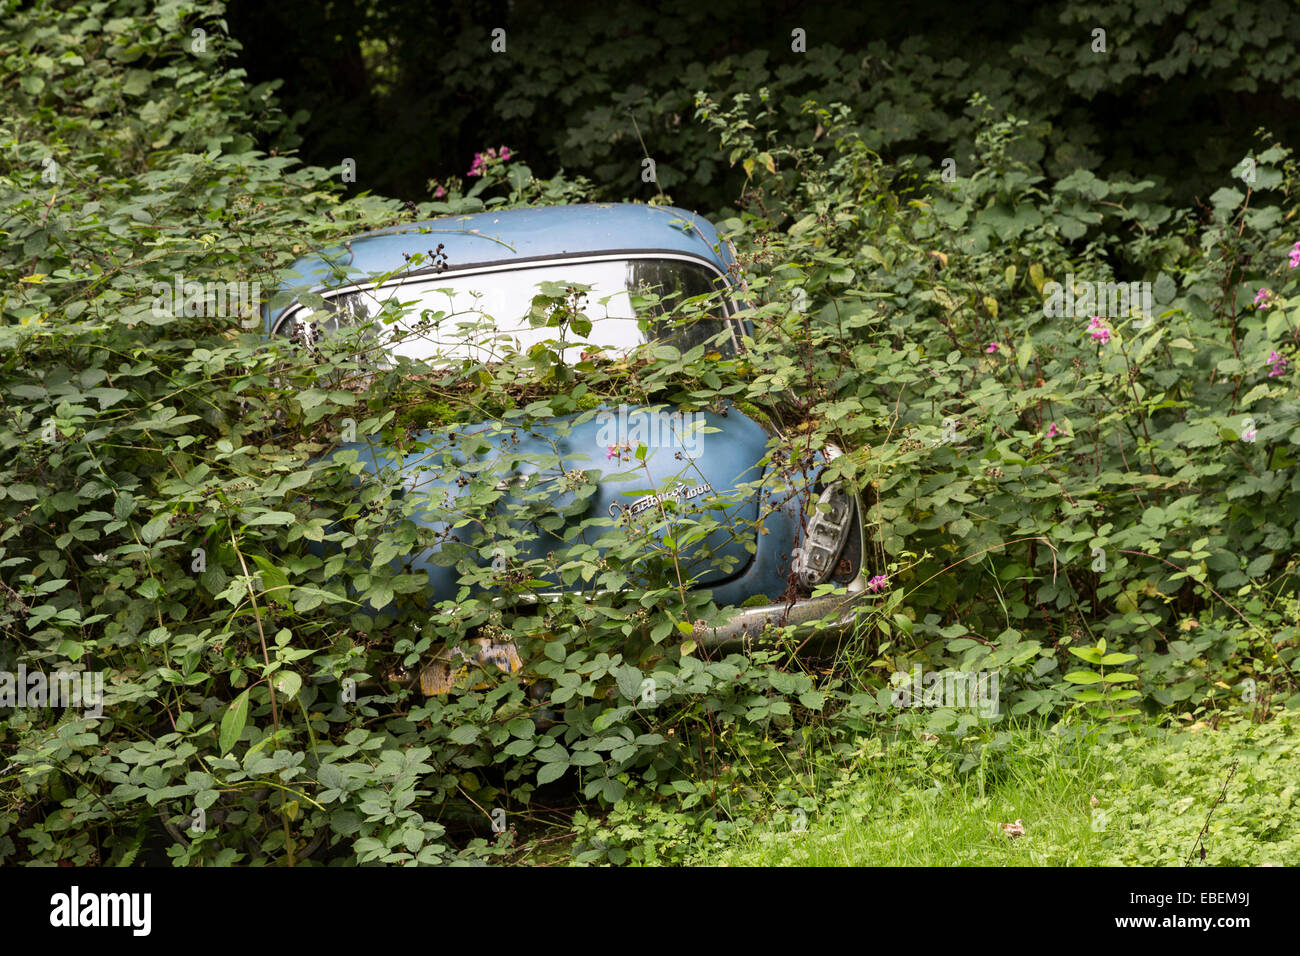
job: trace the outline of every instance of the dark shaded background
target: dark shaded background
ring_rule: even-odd
[[[298,127],[301,155],[307,162],[334,167],[346,156],[357,160],[358,188],[418,201],[429,198],[428,180],[464,175],[476,150],[508,144],[541,176],[564,170],[594,179],[606,198],[647,198],[653,189],[639,181],[642,150],[632,118],[658,166],[660,182],[679,204],[707,210],[725,207],[736,197],[743,177],[720,160],[717,144],[692,118],[694,90],[725,96],[771,87],[769,129],[782,141],[810,144],[815,130],[798,109],[807,96],[851,105],[869,144],[890,158],[915,153],[926,164],[968,155],[975,129],[969,96],[982,92],[996,109],[1051,125],[1044,170],[1059,177],[1079,167],[1165,182],[1169,197],[1184,201],[1221,187],[1230,168],[1258,142],[1253,133],[1263,125],[1293,146],[1300,131],[1300,5],[1289,0],[1126,0],[1122,2],[887,3],[761,4],[675,0],[652,9],[606,2],[552,3],[523,0],[445,6],[410,0],[285,0],[276,4],[234,0],[229,9],[230,30],[243,46],[241,64],[255,81],[283,79],[280,95],[286,111],[310,114]],[[807,31],[807,53],[791,52],[791,29]],[[506,53],[490,52],[492,29],[506,29]],[[1107,30],[1107,54],[1091,51],[1093,29]]]

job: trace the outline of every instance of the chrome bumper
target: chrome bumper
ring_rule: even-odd
[[[864,603],[862,599],[868,592],[863,578],[859,576],[846,586],[847,593],[799,599],[792,604],[780,603],[739,609],[723,624],[714,627],[697,621],[692,637],[698,645],[711,649],[739,645],[758,645],[771,642],[771,629],[794,625],[796,637],[828,638],[842,636],[853,626],[856,610]]]
[[[697,623],[691,638],[705,648],[723,648],[769,644],[774,642],[762,636],[774,629],[793,625],[796,639],[820,642],[844,636],[853,627],[857,610],[866,603],[863,599],[868,594],[866,564],[869,544],[866,529],[867,509],[860,493],[853,494],[853,507],[859,517],[858,526],[860,563],[858,573],[845,587],[846,593],[800,598],[792,603],[780,603],[738,609],[725,623],[715,626]],[[841,540],[837,547],[825,552],[831,561],[822,564],[833,565],[844,545]],[[825,542],[813,541],[814,545],[825,547]],[[833,521],[842,524],[842,520],[837,515]]]

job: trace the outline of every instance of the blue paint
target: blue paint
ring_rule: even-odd
[[[691,255],[708,263],[727,276],[732,260],[729,250],[711,223],[694,213],[673,207],[630,204],[584,204],[484,212],[422,221],[365,234],[319,254],[298,259],[284,274],[281,289],[264,310],[267,334],[298,295],[359,281],[403,267],[404,255],[427,254],[442,243],[448,271],[492,263],[634,251],[640,254],[657,251]]]
[[[719,431],[703,434],[701,452],[693,463],[675,458],[681,444],[651,448],[647,457],[648,479],[639,462],[609,458],[597,411],[521,425],[498,422],[428,431],[413,436],[422,450],[407,454],[358,442],[340,445],[328,457],[359,461],[367,473],[400,476],[403,495],[417,492],[445,505],[469,494],[469,485],[456,482],[464,472],[497,480],[535,477],[555,487],[550,513],[571,508],[562,535],[582,522],[597,519],[586,540],[597,547],[601,528],[616,523],[610,515],[650,493],[674,488],[690,508],[712,507],[714,516],[733,522],[739,534],[718,532],[685,553],[686,573],[696,575],[696,586],[707,585],[719,606],[739,604],[757,593],[776,601],[787,590],[791,554],[802,536],[806,491],[795,488],[763,501],[761,518],[756,498],[727,502],[737,484],[756,481],[769,436],[763,427],[731,405],[723,413],[703,412],[706,426]],[[628,204],[588,204],[489,212],[430,220],[359,236],[321,256],[300,258],[265,314],[267,335],[280,315],[305,291],[320,291],[401,268],[406,254],[427,253],[442,243],[448,271],[479,265],[583,255],[665,252],[690,255],[714,266],[730,280],[731,252],[710,222],[681,209]],[[460,583],[454,566],[438,565],[440,545],[416,555],[411,569],[428,575],[427,603],[455,598]],[[562,489],[564,471],[599,471],[598,491],[583,503]],[[511,565],[564,549],[565,540],[540,532]],[[536,492],[511,483],[497,508],[505,509]],[[415,520],[436,532],[449,531],[431,510]],[[463,450],[468,434],[483,440],[471,459]],[[480,566],[492,564],[491,542],[480,542]],[[825,460],[818,454],[808,480],[813,482]],[[706,483],[716,495],[694,493]],[[710,549],[713,557],[705,561],[700,552]]]
[[[610,517],[653,490],[714,489],[683,501],[687,510],[711,511],[711,517],[728,523],[697,545],[685,548],[680,558],[683,575],[697,586],[711,586],[719,603],[739,603],[755,592],[778,596],[786,589],[790,553],[800,525],[801,496],[789,493],[763,507],[776,510],[760,523],[757,498],[729,494],[737,485],[756,481],[769,436],[761,426],[732,406],[724,414],[702,412],[706,427],[720,430],[703,436],[703,452],[695,462],[677,460],[681,445],[667,444],[648,449],[644,471],[637,459],[608,458],[608,447],[598,440],[603,409],[517,426],[500,422],[423,432],[414,436],[421,449],[404,455],[396,450],[355,442],[340,446],[328,457],[362,463],[365,472],[400,484],[403,496],[415,493],[439,504],[413,520],[439,534],[452,532],[443,518],[470,494],[470,484],[457,484],[460,477],[478,476],[491,482],[513,479],[497,503],[497,514],[510,514],[528,498],[545,498],[549,514],[569,509],[564,528],[558,532],[529,529],[526,545],[507,561],[514,567],[582,541],[604,553],[599,537],[627,516]],[[456,567],[438,564],[439,544],[414,556],[410,570],[428,575],[428,602],[454,599],[460,584]],[[573,492],[563,490],[565,471],[598,471],[598,488],[585,502],[577,503]],[[488,537],[472,542],[472,528],[455,529],[462,545],[476,544],[480,568],[492,564],[493,544]],[[482,440],[472,456],[465,453],[474,443],[467,435]],[[533,478],[532,489],[513,480]],[[584,522],[589,525],[580,536],[573,533]],[[656,407],[635,406],[630,414]],[[766,524],[768,535],[756,532]]]

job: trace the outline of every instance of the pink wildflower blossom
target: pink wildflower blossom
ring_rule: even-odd
[[[1110,339],[1111,333],[1100,316],[1094,316],[1091,320],[1088,328],[1093,339],[1099,341],[1104,345],[1108,343]]]
[[[499,151],[495,148],[489,148],[485,152],[475,153],[473,163],[466,176],[472,177],[484,175],[490,161],[499,160],[508,162],[512,154],[508,147],[502,146]]]

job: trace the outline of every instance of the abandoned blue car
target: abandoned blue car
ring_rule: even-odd
[[[728,355],[742,354],[751,328],[741,313],[745,296],[730,248],[710,223],[680,208],[628,204],[590,204],[479,213],[420,222],[355,237],[334,253],[299,260],[284,293],[265,310],[266,334],[312,343],[350,324],[371,322],[381,352],[420,361],[494,361],[505,349],[523,352],[555,332],[527,319],[539,290],[581,287],[590,328],[562,349],[566,361],[597,348],[603,356],[619,356],[649,342],[669,342],[683,352],[700,344]],[[666,504],[715,512],[728,523],[696,544],[690,586],[709,591],[717,605],[734,609],[725,624],[698,627],[694,640],[708,646],[734,645],[758,637],[770,623],[834,631],[852,621],[854,604],[867,588],[863,510],[859,494],[834,482],[823,487],[819,472],[838,449],[816,449],[800,479],[760,492],[765,476],[777,468],[769,459],[772,428],[730,404],[694,411],[623,404],[517,427],[485,422],[456,427],[459,436],[478,435],[478,472],[496,475],[505,495],[539,477],[600,469],[598,492],[575,504],[574,495],[558,490],[553,502],[566,528],[580,522],[633,520]],[[400,473],[403,493],[432,503],[424,526],[445,532],[447,502],[464,493],[458,470],[438,465],[425,451],[406,453],[359,440],[341,442],[330,454],[363,463],[369,473]],[[646,290],[712,298],[706,316],[688,327],[661,327],[637,294]],[[428,575],[429,601],[453,598],[459,586],[458,572],[431,547],[412,566]],[[553,553],[564,538],[562,529],[511,550],[511,562]],[[811,596],[819,584],[842,587],[841,593]],[[513,659],[513,649],[487,649],[499,661]],[[438,443],[437,433],[416,436],[429,448]],[[386,304],[401,300],[401,310],[384,312]],[[298,300],[310,292],[315,309]]]

